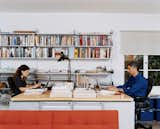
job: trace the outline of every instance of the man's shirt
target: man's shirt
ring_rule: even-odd
[[[131,76],[125,84],[121,86],[118,86],[118,88],[122,88],[124,91],[124,93],[130,96],[135,97],[145,97],[146,95],[147,90],[148,86],[148,82],[141,74],[137,74],[135,77]]]

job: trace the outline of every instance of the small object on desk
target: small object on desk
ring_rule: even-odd
[[[103,90],[99,91],[97,94],[104,96],[116,95],[115,94],[117,93],[115,91]]]

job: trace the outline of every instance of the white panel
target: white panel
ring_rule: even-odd
[[[121,52],[125,55],[160,55],[160,31],[125,31],[121,32]]]
[[[105,102],[103,103],[104,105],[103,104],[104,109],[102,110],[116,110],[118,111],[119,119],[119,129],[134,129],[135,115],[135,103],[133,102]]]

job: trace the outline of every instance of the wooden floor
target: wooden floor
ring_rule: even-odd
[[[160,122],[153,122],[153,124],[152,129],[160,129]],[[148,123],[144,124],[147,126],[148,126]],[[142,128],[137,128],[140,129],[144,129]],[[149,125],[150,125],[150,124],[149,123]]]
[[[160,123],[156,123],[153,125],[153,129],[160,129]]]

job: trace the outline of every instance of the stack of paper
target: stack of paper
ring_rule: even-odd
[[[89,90],[85,88],[76,88],[73,93],[74,98],[96,98],[96,92],[93,90]]]
[[[29,89],[25,90],[24,94],[27,95],[34,94],[39,95],[44,93],[47,89]]]
[[[52,87],[51,94],[50,92],[50,97],[54,97],[59,98],[63,97],[66,98],[72,98],[72,90],[68,89],[70,88],[62,87]]]
[[[117,92],[114,91],[104,90],[102,90],[98,92],[98,95],[106,96],[113,95]]]

